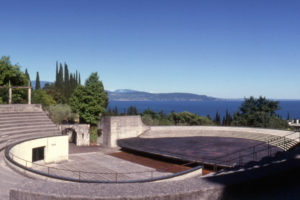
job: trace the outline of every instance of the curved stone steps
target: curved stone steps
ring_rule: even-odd
[[[3,132],[4,134],[8,133],[12,133],[16,131],[17,132],[29,130],[34,130],[39,129],[39,128],[43,130],[43,129],[48,128],[53,128],[57,129],[56,126],[57,125],[46,123],[42,124],[31,124],[22,126],[12,127],[0,128],[0,134],[1,136]]]
[[[1,151],[0,154],[0,175],[1,179],[0,184],[0,199],[3,200],[8,200],[9,198],[9,193],[10,189],[16,186],[16,185],[24,183],[25,185],[28,181],[32,180],[31,178],[23,176],[13,170],[9,167],[7,165],[5,162],[4,153],[4,151]]]
[[[17,123],[16,122],[12,123],[1,123],[0,121],[0,130],[3,129],[13,127],[21,127],[26,126],[24,127],[32,125],[33,122],[36,125],[44,125],[49,124],[49,120],[45,119],[36,119],[38,120],[31,121],[27,120],[29,121],[21,121]]]

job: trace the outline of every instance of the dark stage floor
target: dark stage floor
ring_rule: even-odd
[[[222,165],[231,166],[238,164],[244,164],[250,161],[257,160],[257,161],[264,157],[282,150],[280,148],[273,146],[269,146],[265,143],[260,141],[245,139],[222,137],[187,137],[183,138],[137,138],[123,139],[118,141],[118,145],[122,148],[157,155],[189,161],[196,161],[201,163]]]

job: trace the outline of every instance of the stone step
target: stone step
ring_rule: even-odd
[[[57,129],[56,125],[49,123],[45,123],[43,124],[30,124],[26,126],[18,126],[10,127],[0,128],[0,134],[1,136],[3,132],[4,133],[13,131],[17,130],[15,131],[30,130],[40,128],[40,129],[49,128],[53,128]]]
[[[26,118],[30,117],[31,118],[46,117],[48,118],[48,116],[44,114],[40,114],[38,115],[14,115],[4,116],[0,116],[0,120],[8,119],[12,119],[13,121],[13,119],[22,118]]]
[[[8,117],[19,116],[35,116],[48,115],[44,112],[32,112],[24,113],[26,112],[22,112],[18,113],[0,113],[0,118],[1,118],[5,117],[4,118]]]
[[[8,132],[2,133],[0,131],[0,137],[7,137],[15,135],[24,134],[29,133],[27,134],[34,133],[40,133],[41,136],[51,132],[51,133],[54,132],[58,132],[60,131],[56,128],[53,128],[47,127],[45,128],[40,128],[25,130],[21,130]]]
[[[37,125],[50,124],[54,124],[48,119],[38,119],[31,121],[27,121],[13,122],[1,123],[0,121],[0,130],[1,128],[12,127],[18,127],[31,125],[33,124]]]
[[[6,119],[0,120],[0,125],[5,124],[13,124],[27,122],[33,122],[41,120],[49,121],[49,122],[53,123],[49,118],[45,117],[29,117],[25,118],[20,118],[10,119]]]

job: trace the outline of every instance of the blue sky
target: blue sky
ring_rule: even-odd
[[[16,0],[4,1],[0,0],[1,9],[0,16],[1,23],[0,30],[0,56],[9,54],[13,63],[19,63],[24,71],[27,67],[33,80],[38,70],[42,80],[53,81],[55,76],[55,61],[68,63],[70,71],[79,70],[84,81],[92,72],[97,71],[106,89],[110,90],[126,88],[154,92],[189,92],[224,98],[239,98],[262,95],[269,98],[288,99],[300,99],[300,1],[296,0],[150,0],[72,0],[30,1]]]

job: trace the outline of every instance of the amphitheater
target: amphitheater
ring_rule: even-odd
[[[23,200],[69,200],[73,199],[114,200],[163,200],[174,199],[178,200],[219,199],[299,199],[300,188],[299,179],[299,133],[290,131],[252,128],[201,126],[191,127],[148,127],[143,124],[138,116],[126,117],[111,117],[103,118],[100,124],[102,131],[101,144],[102,152],[88,152],[81,155],[69,152],[68,136],[62,135],[58,128],[49,118],[39,105],[0,105],[0,148],[1,152],[0,169],[0,199]],[[104,152],[109,151],[119,152],[121,150],[177,161],[182,161],[190,166],[189,169],[173,173],[160,171],[156,169],[113,157]]]

